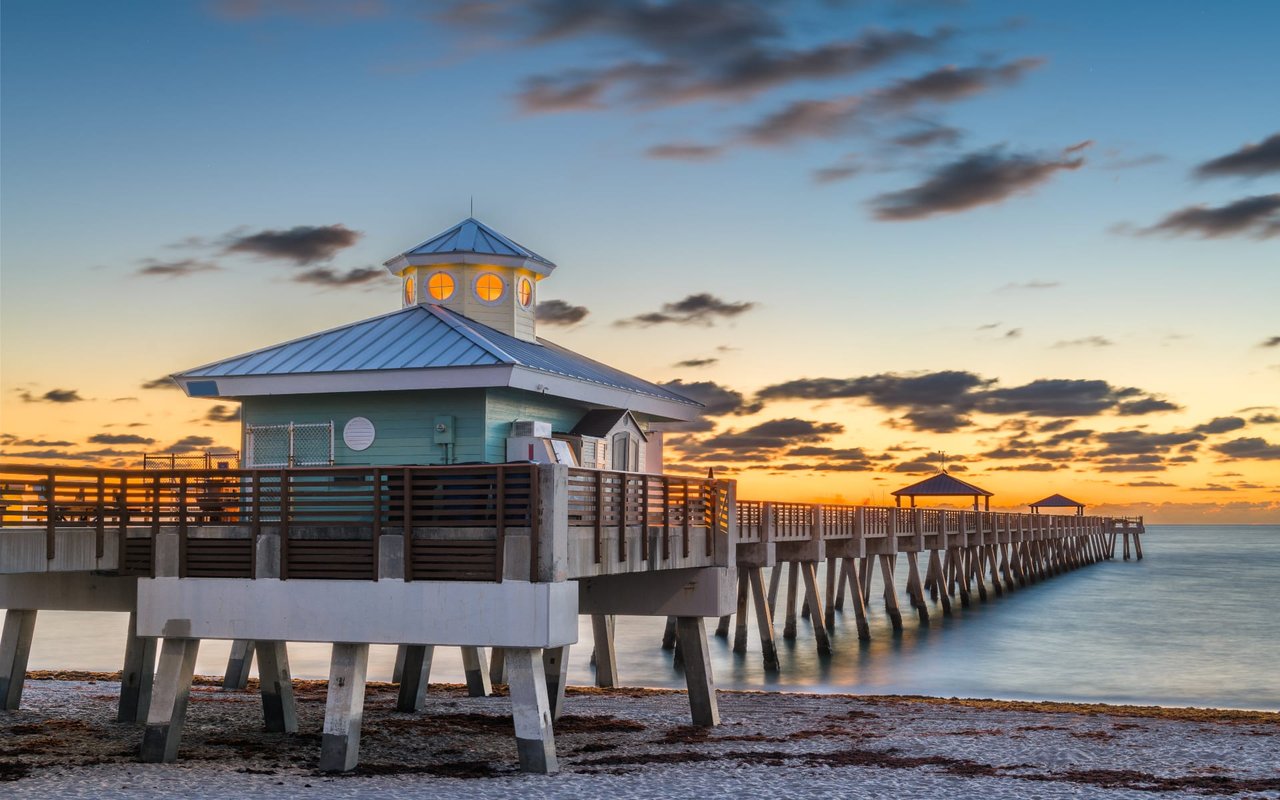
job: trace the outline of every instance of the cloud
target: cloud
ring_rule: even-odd
[[[1214,451],[1235,459],[1280,460],[1280,444],[1273,444],[1259,437],[1242,437],[1211,447]]]
[[[893,411],[903,411],[907,426],[918,430],[943,433],[972,425],[971,413],[1040,417],[1072,417],[1093,416],[1108,412],[1130,415],[1172,410],[1178,407],[1134,387],[1118,387],[1101,380],[1061,379],[1040,379],[1018,386],[1003,388],[994,385],[998,382],[970,372],[949,370],[929,373],[889,373],[841,379],[830,378],[800,379],[763,387],[756,396],[759,401],[798,399],[810,400],[865,399],[873,405]]]
[[[844,426],[838,423],[817,422],[795,418],[786,418],[767,421],[741,431],[730,430],[699,442],[704,449],[742,453],[756,453],[760,451],[773,450],[797,444],[820,442],[832,435],[843,432]]]
[[[23,401],[28,403],[41,402],[47,402],[61,404],[85,401],[85,399],[78,394],[78,390],[52,389],[39,396],[32,395],[28,390],[18,390],[18,394]]]
[[[1208,434],[1219,434],[1241,429],[1246,425],[1245,420],[1239,417],[1233,416],[1226,417],[1217,417],[1207,423],[1204,423],[1194,428],[1196,432]]]
[[[1043,462],[1033,462],[1016,465],[998,466],[993,468],[994,471],[1042,472],[1047,472],[1067,468],[1062,464],[1058,464]]]
[[[211,447],[214,443],[214,439],[208,436],[190,435],[175,442],[165,449],[164,452],[168,452],[177,453],[197,449]]]
[[[232,407],[221,404],[216,404],[208,409],[204,419],[208,421],[224,423],[233,422],[239,422],[241,419],[242,406],[236,406]]]
[[[907,221],[923,219],[938,214],[965,211],[984,205],[1002,202],[1016,194],[1029,191],[1051,179],[1057,172],[1075,170],[1084,164],[1084,158],[1044,157],[1027,154],[1006,154],[998,149],[972,153],[939,168],[921,184],[904,190],[877,195],[871,202],[874,218],[884,221]]]
[[[38,447],[58,447],[73,446],[73,442],[57,440],[29,439],[20,439],[10,435],[6,435],[0,438],[0,443],[9,446]]]
[[[562,300],[547,300],[539,303],[535,309],[535,315],[537,322],[545,325],[568,326],[576,325],[584,320],[590,312],[585,306],[572,305]]]
[[[387,8],[383,0],[215,0],[209,5],[215,15],[225,20],[235,22],[278,16],[287,16],[326,21],[344,17],[365,18],[379,16],[385,13]]]
[[[880,106],[895,110],[902,110],[924,102],[955,102],[989,90],[994,87],[1012,85],[1019,81],[1026,73],[1043,65],[1044,60],[1037,58],[1024,58],[1003,65],[960,68],[950,65],[939,68],[914,78],[898,81],[892,86],[875,93],[875,102]]]
[[[716,158],[723,152],[724,146],[682,142],[676,142],[651,146],[646,151],[646,155],[652,158],[693,161],[704,161]]]
[[[1116,407],[1116,413],[1123,416],[1136,416],[1169,411],[1176,411],[1181,410],[1181,406],[1166,400],[1153,397],[1148,397],[1122,403]]]
[[[355,286],[366,286],[374,282],[379,282],[389,279],[389,275],[385,270],[378,268],[353,268],[344,272],[320,267],[316,267],[294,275],[293,280],[297,282],[310,284],[328,288],[343,288]]]
[[[163,261],[152,258],[139,260],[140,268],[135,273],[142,276],[171,278],[186,277],[200,272],[217,271],[221,269],[218,265],[212,262],[189,258],[176,260]]]
[[[741,139],[751,144],[773,146],[787,144],[795,140],[805,138],[832,138],[844,132],[855,119],[862,101],[857,95],[825,100],[797,100],[741,129]]]
[[[711,381],[685,382],[679,379],[659,384],[666,389],[699,402],[704,406],[703,416],[748,415],[759,412],[763,406],[760,402],[748,402],[742,393],[728,388]]]
[[[1114,342],[1102,336],[1094,335],[1072,340],[1060,340],[1051,346],[1055,349],[1069,348],[1076,347],[1106,347],[1113,346]]]
[[[1251,417],[1249,421],[1254,424],[1280,424],[1280,415],[1269,413],[1258,413]]]
[[[1271,348],[1280,346],[1280,336],[1271,336],[1260,343],[1257,347],[1266,348]]]
[[[938,125],[899,135],[890,139],[892,143],[902,147],[915,148],[924,148],[939,145],[949,146],[957,144],[963,136],[963,132],[959,129],[943,125]]]
[[[1242,235],[1258,239],[1266,239],[1280,235],[1280,193],[1247,197],[1215,208],[1200,205],[1187,207],[1171,213],[1154,225],[1137,230],[1138,234],[1161,234],[1173,236],[1195,235],[1202,239]]]
[[[353,246],[363,233],[346,228],[342,223],[324,226],[298,226],[285,230],[263,230],[255,233],[231,237],[224,249],[225,253],[254,255],[262,258],[289,261],[301,267],[333,258],[340,250]]]
[[[537,44],[573,37],[605,37],[621,43],[620,61],[600,68],[573,67],[554,74],[540,74],[527,78],[516,99],[526,114],[601,109],[618,103],[649,108],[712,100],[746,101],[761,93],[799,81],[826,80],[854,75],[912,54],[933,52],[953,35],[947,28],[923,34],[907,30],[866,29],[855,36],[794,49],[782,45],[787,33],[783,18],[762,4],[748,4],[726,0],[676,0],[662,4],[614,0],[586,3],[575,0],[555,0],[538,4],[488,3],[503,13],[461,18],[489,34],[498,26],[521,31],[526,42]]]
[[[1157,488],[1174,487],[1176,484],[1153,480],[1141,480],[1128,482],[1122,485],[1129,487],[1142,488]]]
[[[1165,433],[1154,433],[1138,430],[1124,430],[1097,434],[1096,440],[1104,445],[1095,455],[1148,455],[1167,452],[1173,447],[1203,440],[1205,436],[1199,431]]]
[[[1226,492],[1236,491],[1231,487],[1220,484],[1209,483],[1205,486],[1197,487],[1191,487],[1189,491],[1203,491]]]
[[[718,363],[719,359],[715,358],[694,358],[677,362],[672,366],[676,368],[699,368],[711,366]]]
[[[1035,279],[1025,282],[1011,282],[1000,287],[997,291],[1005,292],[1006,291],[1039,290],[1057,288],[1062,285],[1059,281],[1054,281],[1036,280]]]
[[[14,452],[5,452],[1,455],[7,458],[37,459],[46,461],[67,460],[89,460],[94,457],[86,453],[77,453],[68,451],[51,449]]]
[[[679,301],[664,304],[660,312],[651,312],[615,322],[617,326],[637,326],[646,327],[665,323],[711,325],[718,318],[733,318],[752,309],[757,305],[753,302],[727,302],[708,293],[692,294]]]
[[[181,390],[181,388],[171,377],[166,375],[155,379],[146,381],[139,385],[141,389],[172,389]]]
[[[89,437],[88,442],[99,444],[113,445],[128,444],[149,445],[154,444],[156,440],[152,438],[131,434],[97,434]]]
[[[1195,174],[1201,178],[1231,176],[1256,177],[1270,173],[1280,172],[1280,131],[1257,143],[1247,144],[1233,152],[1203,163],[1196,167]]]
[[[826,184],[846,180],[859,174],[862,170],[860,166],[852,164],[834,165],[817,169],[812,172],[812,177],[815,183]]]

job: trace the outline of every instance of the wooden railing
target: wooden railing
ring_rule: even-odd
[[[45,529],[47,558],[54,558],[58,528],[96,528],[98,557],[102,558],[106,531],[120,532],[123,565],[142,574],[151,562],[151,539],[136,536],[137,529],[176,528],[180,535],[182,572],[187,575],[190,554],[224,572],[252,574],[256,540],[266,526],[280,531],[282,577],[318,577],[341,572],[340,577],[369,578],[376,576],[382,532],[428,527],[493,529],[472,539],[405,538],[405,579],[442,579],[450,573],[473,579],[491,572],[500,580],[506,529],[529,528],[531,554],[538,551],[537,464],[516,464],[434,467],[332,467],[261,470],[126,470],[0,465],[0,525]],[[595,529],[596,562],[603,560],[604,531],[618,529],[618,560],[627,559],[627,528],[660,528],[660,558],[670,559],[675,537],[683,557],[689,557],[697,534],[707,555],[713,555],[716,533],[728,530],[728,481],[579,469],[568,470],[568,525]],[[248,537],[193,542],[187,531],[204,526],[248,528]],[[306,535],[317,528],[339,528],[340,539]],[[644,560],[651,558],[648,532],[639,539]],[[444,562],[466,565],[467,569],[443,569]]]
[[[727,528],[727,503],[723,500],[728,482],[707,479],[571,468],[568,472],[568,524],[572,527],[588,527],[594,530],[594,559],[597,564],[603,562],[605,531],[617,531],[616,556],[620,562],[628,558],[627,528],[645,527],[640,539],[641,559],[651,559],[648,529],[659,528],[660,559],[669,560],[672,536],[679,538],[682,557],[689,557],[695,530],[703,536],[706,555],[713,554],[715,532]]]

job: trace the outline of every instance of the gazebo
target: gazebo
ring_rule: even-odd
[[[1083,516],[1085,505],[1059,494],[1054,494],[1035,503],[1030,504],[1031,511],[1035,514],[1039,514],[1042,507],[1049,508],[1076,508],[1076,516]]]
[[[901,507],[903,497],[909,497],[911,507],[916,507],[916,497],[921,496],[929,497],[958,496],[973,496],[973,510],[979,510],[979,498],[983,499],[985,510],[990,511],[990,498],[994,494],[957,478],[942,470],[937,474],[916,483],[893,492],[897,506]]]

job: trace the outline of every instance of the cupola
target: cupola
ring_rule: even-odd
[[[401,281],[402,306],[425,304],[443,306],[463,316],[525,341],[536,341],[535,307],[537,300],[537,283],[555,269],[555,264],[473,218],[468,219],[385,262],[387,269]]]

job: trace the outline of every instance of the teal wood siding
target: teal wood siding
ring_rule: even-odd
[[[510,434],[510,423],[516,420],[532,420],[550,422],[554,432],[567,432],[573,428],[588,410],[587,406],[563,399],[521,390],[505,388],[487,390],[486,400],[485,427],[487,443],[486,460],[493,462],[504,462],[506,458],[506,439]]]
[[[290,423],[325,423],[332,421],[334,425],[334,453],[336,465],[356,465],[445,464],[444,448],[434,443],[435,418],[439,415],[452,415],[456,421],[452,463],[486,461],[486,398],[484,389],[461,389],[246,397],[243,401],[243,425],[281,425]],[[356,415],[366,417],[373,423],[375,431],[374,443],[364,451],[353,451],[343,443],[342,432],[345,424]]]

